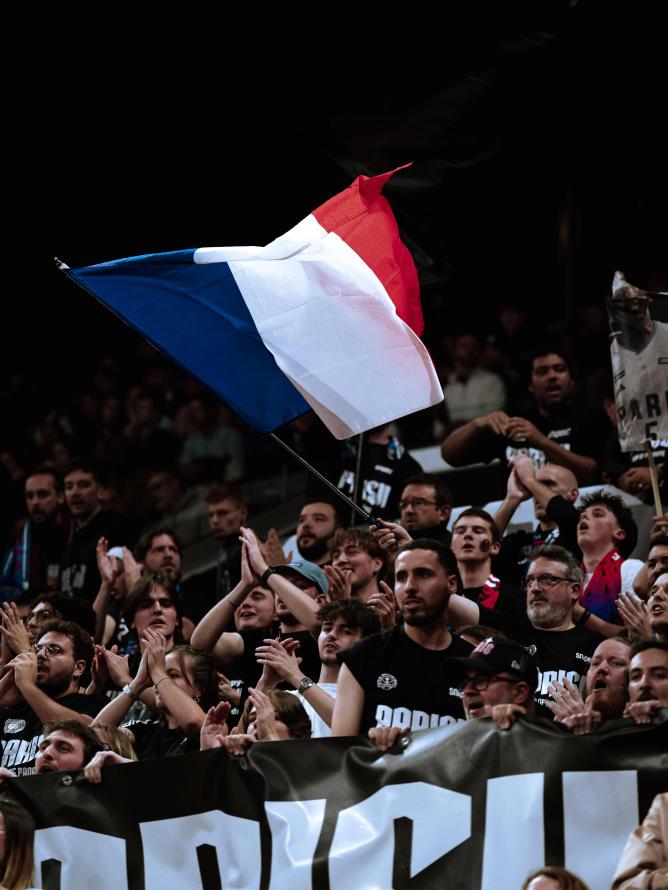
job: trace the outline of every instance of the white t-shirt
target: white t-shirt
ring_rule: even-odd
[[[309,702],[295,690],[290,690],[291,693],[298,696],[301,703],[309,717],[312,728],[312,738],[321,738],[330,737],[331,733],[331,729],[318,714]],[[317,685],[334,699],[336,698],[337,683],[319,683]]]

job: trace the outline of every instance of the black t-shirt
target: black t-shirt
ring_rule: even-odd
[[[459,637],[453,637],[450,645],[444,650],[431,650],[421,646],[408,637],[403,626],[365,638],[339,654],[339,661],[346,665],[365,692],[364,706],[359,733],[364,734],[372,726],[409,726],[413,730],[437,727],[463,720],[462,694],[455,684],[456,673],[452,669],[449,659],[468,655],[473,647]]]
[[[358,488],[357,503],[373,516],[392,520],[399,515],[399,500],[407,479],[423,472],[420,464],[414,460],[396,439],[392,439],[385,445],[364,442],[362,455],[361,480]],[[356,464],[356,450],[352,448],[343,455],[338,467],[334,467],[334,479],[338,488],[350,497],[354,497]]]
[[[440,523],[439,525],[422,529],[415,529],[410,532],[412,539],[424,539],[435,540],[449,547],[451,543],[452,536],[447,527],[447,523]]]
[[[179,755],[199,750],[199,739],[195,737],[188,737],[180,728],[170,729],[160,721],[135,721],[125,724],[124,728],[128,729],[133,733],[135,740],[134,747],[139,760],[153,759]]]
[[[106,537],[110,547],[119,546],[129,546],[132,542],[128,524],[122,516],[110,510],[101,510],[89,523],[82,528],[75,530],[64,554],[61,566],[61,588],[64,593],[79,596],[92,602],[98,593],[100,586],[100,575],[97,567],[96,546],[100,537]]]
[[[35,758],[39,745],[43,738],[43,724],[33,710],[24,700],[0,712],[0,741],[2,745],[2,761],[1,765],[13,770],[17,775],[32,775],[35,771]],[[58,704],[75,712],[93,717],[109,702],[100,695],[87,695],[79,693],[72,693],[56,700]]]
[[[534,628],[526,614],[520,619],[481,607],[479,623],[499,629],[509,637],[522,645],[534,656],[538,669],[538,682],[534,695],[537,708],[535,715],[552,719],[553,715],[544,702],[549,699],[548,687],[556,682],[562,682],[565,678],[579,687],[588,669],[593,652],[604,638],[598,634],[578,626],[566,631],[551,631]]]
[[[609,430],[609,421],[603,413],[587,411],[573,407],[565,407],[547,417],[543,416],[535,409],[525,414],[525,419],[530,421],[539,431],[562,447],[577,454],[591,457],[599,461]],[[470,462],[482,461],[488,462],[498,457],[504,463],[517,454],[526,454],[533,459],[535,467],[539,468],[550,462],[542,450],[521,441],[516,442],[495,434],[490,430],[484,429],[479,434],[471,451]]]

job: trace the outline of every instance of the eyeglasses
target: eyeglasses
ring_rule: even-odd
[[[401,511],[406,508],[412,506],[417,509],[422,508],[428,505],[439,505],[434,501],[429,501],[425,499],[421,498],[412,498],[399,501],[399,507]]]
[[[48,657],[65,654],[65,650],[60,646],[56,644],[47,644],[35,643],[32,649],[38,654],[43,651]]]
[[[472,677],[460,681],[459,687],[462,691],[467,685],[472,684],[477,691],[483,691],[487,689],[490,683],[495,682],[505,682],[513,684],[519,682],[518,680],[502,677],[492,674],[479,674]]]
[[[29,616],[28,615],[28,620],[34,620],[38,622],[44,621],[54,616],[55,612],[47,609],[43,609],[35,612],[31,612]]]
[[[534,584],[538,584],[542,588],[551,588],[562,582],[576,583],[571,579],[564,577],[556,576],[550,573],[545,572],[538,575],[527,575],[524,581],[524,589],[527,590],[531,588]]]

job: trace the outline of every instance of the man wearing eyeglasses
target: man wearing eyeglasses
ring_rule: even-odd
[[[103,697],[78,693],[80,678],[92,660],[93,644],[90,636],[73,622],[54,620],[45,624],[33,651],[21,653],[9,662],[7,678],[2,681],[3,693],[15,694],[17,689],[23,700],[0,711],[0,742],[2,746],[2,766],[12,768],[18,776],[35,773],[35,757],[42,739],[44,723],[67,719],[89,724],[106,702]]]
[[[439,541],[449,547],[451,536],[447,526],[451,514],[453,499],[449,490],[437,477],[427,474],[422,474],[408,479],[403,489],[399,505],[401,513],[401,524],[414,538],[426,538]]]
[[[468,657],[451,659],[460,666],[461,674],[459,684],[463,694],[463,703],[466,719],[470,720],[492,715],[492,707],[502,704],[519,706],[524,713],[533,714],[534,710],[533,692],[537,685],[538,673],[533,657],[519,644],[502,637],[493,636],[479,643]]]
[[[549,688],[555,683],[563,683],[565,679],[578,687],[589,666],[593,652],[604,637],[580,625],[576,626],[572,619],[572,609],[581,591],[582,571],[574,557],[566,549],[553,545],[541,547],[530,564],[526,579],[526,616],[515,616],[480,606],[459,595],[452,595],[450,603],[450,619],[455,626],[481,623],[498,629],[528,650],[535,658],[538,669],[538,680],[534,694],[537,708],[536,715],[552,719],[552,714],[546,703],[549,697]]]

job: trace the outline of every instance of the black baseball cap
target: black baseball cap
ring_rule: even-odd
[[[532,691],[536,688],[538,681],[538,671],[534,659],[520,644],[503,637],[492,636],[480,642],[467,657],[455,657],[449,660],[456,665],[456,670],[463,676],[466,670],[477,670],[482,673],[493,674],[504,672],[511,674],[526,682]]]

